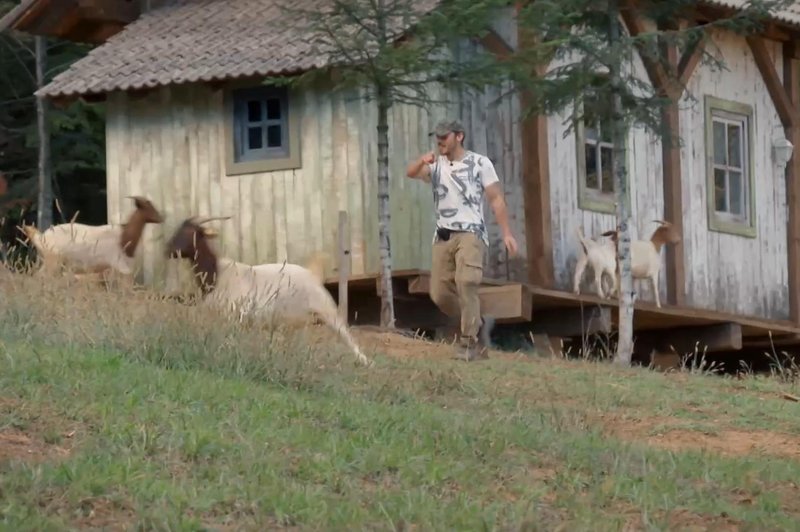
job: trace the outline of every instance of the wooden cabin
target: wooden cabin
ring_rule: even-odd
[[[301,263],[319,249],[338,257],[338,212],[348,212],[351,278],[376,279],[379,269],[376,181],[376,110],[353,93],[332,92],[326,84],[303,90],[287,90],[261,85],[262,76],[294,73],[318,67],[318,61],[304,39],[281,26],[274,2],[267,0],[211,0],[180,2],[162,1],[137,5],[137,17],[40,91],[58,104],[80,98],[105,104],[107,120],[107,181],[109,222],[122,222],[131,207],[125,196],[143,193],[163,209],[168,222],[147,230],[142,255],[142,281],[148,284],[174,286],[180,274],[163,256],[163,241],[183,218],[192,215],[232,215],[231,221],[219,222],[221,252],[246,263],[288,261]],[[648,239],[658,218],[672,221],[684,236],[680,244],[663,252],[659,291],[664,308],[656,310],[648,282],[637,283],[636,328],[649,329],[734,323],[734,337],[721,343],[736,350],[749,340],[761,342],[768,331],[794,339],[800,331],[800,158],[785,158],[785,144],[800,145],[800,9],[796,5],[772,16],[761,34],[745,38],[724,30],[710,30],[702,44],[724,60],[728,69],[716,73],[699,62],[698,49],[669,50],[672,66],[688,83],[690,94],[671,94],[676,101],[664,118],[681,134],[683,147],[669,146],[642,129],[633,129],[628,138],[634,237]],[[589,126],[565,136],[567,108],[561,114],[521,120],[519,95],[501,97],[509,87],[489,87],[481,97],[454,95],[451,107],[424,109],[396,104],[390,115],[391,240],[394,271],[419,273],[409,283],[408,293],[426,293],[424,273],[430,269],[433,223],[431,191],[427,185],[405,178],[406,163],[434,146],[428,133],[439,118],[457,117],[467,125],[466,146],[491,157],[505,188],[511,226],[520,244],[520,259],[508,260],[488,205],[491,244],[486,263],[487,297],[515,298],[506,320],[541,323],[581,301],[613,309],[614,302],[570,294],[577,248],[576,227],[593,237],[614,226],[609,144]],[[519,45],[513,7],[493,21],[494,31],[474,45],[502,55]],[[712,20],[744,3],[740,0],[699,1],[692,23]],[[660,87],[666,84],[663,70],[638,58],[634,67],[641,79]],[[622,17],[630,34],[646,31],[651,25],[630,10]],[[11,19],[7,26],[37,33],[34,12],[23,27]],[[736,154],[716,151],[726,140],[737,144]]]

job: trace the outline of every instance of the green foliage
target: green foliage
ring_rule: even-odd
[[[369,101],[375,99],[379,90],[388,93],[389,101],[417,105],[446,102],[432,94],[431,83],[447,88],[481,89],[488,83],[496,82],[502,71],[501,65],[489,53],[458,54],[458,42],[463,39],[475,39],[484,35],[495,10],[508,2],[497,0],[450,0],[439,2],[432,0],[332,0],[317,10],[308,10],[292,7],[283,8],[286,21],[301,32],[310,36],[316,52],[327,58],[326,67],[285,80],[270,78],[267,83],[290,83],[298,85],[313,83],[321,78],[334,81],[334,89],[355,88],[363,90],[362,97]]]
[[[6,212],[4,206],[23,198],[34,199],[37,191],[38,147],[35,92],[37,88],[33,35],[14,32],[5,32],[0,35],[0,95],[0,170],[10,182],[9,192],[0,199],[0,214]],[[102,107],[76,102],[64,108],[48,106],[48,124],[51,140],[51,169],[56,191],[62,189],[61,204],[70,203],[71,197],[87,185],[98,190],[98,177],[104,175],[105,161],[105,147],[104,112]],[[91,46],[53,39],[48,39],[45,79],[45,83],[87,54]],[[17,3],[0,0],[0,17]]]
[[[601,114],[601,120],[611,120],[611,97],[616,90],[620,91],[625,122],[629,125],[639,125],[661,136],[669,133],[663,128],[662,109],[670,100],[667,94],[658,91],[647,77],[640,77],[634,68],[634,59],[637,52],[647,60],[662,67],[669,83],[681,86],[677,74],[670,66],[664,50],[667,44],[686,50],[695,46],[711,28],[723,28],[741,34],[747,34],[762,29],[765,17],[788,4],[790,0],[754,0],[744,9],[730,16],[707,23],[678,29],[673,25],[684,16],[689,16],[696,5],[695,0],[653,1],[638,3],[633,15],[656,23],[657,30],[644,30],[640,35],[633,35],[623,26],[622,36],[614,41],[609,39],[609,3],[596,0],[539,0],[525,4],[519,14],[519,24],[535,40],[535,46],[520,47],[506,65],[519,90],[526,90],[530,97],[525,114],[552,114],[584,100],[584,96],[591,95],[602,104],[593,108],[592,112]],[[725,68],[724,63],[715,57],[712,50],[704,49],[701,61],[713,69]],[[585,117],[579,105],[569,118],[567,134]],[[619,85],[615,88],[609,73],[620,66]],[[560,66],[548,69],[547,76],[537,76],[552,60],[558,60]],[[616,11],[621,14],[625,8],[620,8]]]

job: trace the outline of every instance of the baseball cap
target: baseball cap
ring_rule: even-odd
[[[457,120],[453,120],[449,121],[445,120],[438,123],[435,128],[431,135],[444,136],[452,132],[465,132],[463,125]]]

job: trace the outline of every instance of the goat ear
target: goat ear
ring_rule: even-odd
[[[611,236],[616,234],[616,230],[610,230],[601,234],[601,236]]]

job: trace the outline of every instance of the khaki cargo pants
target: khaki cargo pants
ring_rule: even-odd
[[[462,339],[467,341],[476,340],[481,324],[480,302],[478,292],[483,275],[483,260],[485,252],[485,244],[474,232],[452,232],[448,241],[438,241],[433,244],[430,286],[430,297],[440,310],[455,321],[460,317],[461,333]]]

